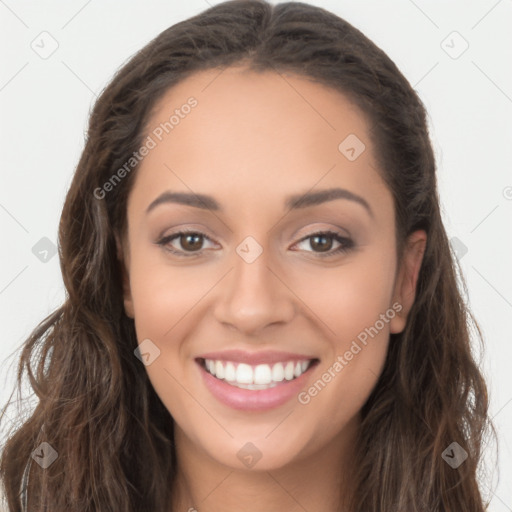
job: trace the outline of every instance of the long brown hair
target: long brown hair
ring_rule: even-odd
[[[397,245],[401,249],[408,233],[425,228],[428,238],[417,286],[417,295],[403,333],[392,334],[383,373],[363,408],[357,459],[352,462],[357,485],[353,490],[351,510],[365,512],[481,512],[486,509],[477,478],[485,432],[496,433],[489,418],[487,388],[472,351],[471,337],[482,342],[482,335],[460,292],[466,285],[442,223],[437,189],[435,160],[428,132],[424,104],[388,56],[358,30],[329,11],[296,1],[272,5],[262,0],[237,0],[221,3],[162,32],[120,69],[98,99],[91,114],[87,140],[65,202],[59,228],[59,253],[66,294],[65,303],[38,325],[23,346],[17,374],[19,390],[25,369],[39,401],[31,415],[9,436],[2,453],[0,472],[10,512],[21,511],[20,491],[25,473],[29,511],[167,511],[171,502],[171,485],[177,472],[171,416],[154,391],[143,366],[133,353],[137,345],[133,320],[124,315],[121,272],[114,238],[126,229],[126,204],[136,167],[100,200],[95,194],[141,145],[150,111],[169,88],[198,70],[220,68],[242,63],[255,70],[296,73],[342,92],[371,120],[371,135],[382,175],[394,196]],[[58,453],[56,461],[44,470],[32,463],[32,454],[45,441]],[[469,457],[454,470],[442,453],[456,441]]]

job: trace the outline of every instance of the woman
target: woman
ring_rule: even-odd
[[[391,60],[358,30],[326,10],[296,2],[271,5],[263,1],[236,0],[218,5],[163,32],[127,63],[100,96],[91,115],[87,142],[65,202],[59,233],[61,266],[68,296],[64,304],[37,327],[24,346],[20,368],[26,367],[40,403],[28,421],[6,442],[0,466],[10,511],[21,511],[20,488],[26,510],[225,511],[235,510],[382,511],[485,511],[477,480],[484,431],[489,428],[487,388],[470,349],[469,321],[474,321],[459,293],[455,263],[440,215],[433,154],[421,101]],[[35,350],[42,350],[36,373],[31,373],[30,358]]]

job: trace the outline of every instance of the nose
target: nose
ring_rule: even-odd
[[[221,323],[248,335],[256,335],[262,330],[273,324],[285,324],[292,319],[296,309],[295,298],[289,284],[285,282],[278,269],[269,259],[265,250],[255,260],[250,263],[236,253],[233,258],[233,268],[225,278],[214,309],[215,318]]]

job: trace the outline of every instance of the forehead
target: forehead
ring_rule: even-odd
[[[162,187],[215,195],[220,198],[236,196],[248,202],[265,200],[315,188],[321,189],[341,185],[358,193],[369,188],[369,194],[382,192],[384,184],[379,175],[369,135],[369,124],[364,114],[341,93],[305,77],[272,71],[256,72],[242,66],[197,72],[170,88],[155,106],[146,126],[145,136],[153,139],[155,145],[140,164],[134,189],[142,185],[148,197],[162,192]],[[191,97],[196,105],[189,108]]]

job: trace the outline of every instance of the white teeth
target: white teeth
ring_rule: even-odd
[[[229,361],[211,360],[205,359],[205,367],[207,371],[218,379],[225,380],[232,385],[242,388],[254,390],[271,388],[284,380],[290,381],[300,376],[309,368],[311,361],[297,361],[279,362],[272,365],[264,364],[260,364],[253,366],[243,363],[236,363]]]
[[[284,367],[282,363],[278,363],[273,366],[272,371],[272,380],[276,382],[280,382],[284,380]]]
[[[233,363],[228,361],[225,367],[225,380],[230,381],[235,381],[236,379],[236,369]]]
[[[254,371],[254,384],[262,385],[263,384],[269,384],[272,380],[272,372],[270,366],[266,364],[257,365]]]
[[[253,384],[253,370],[251,366],[246,364],[240,363],[236,370],[236,382],[243,384]],[[218,360],[217,365],[221,364]]]
[[[224,367],[222,363],[223,362],[217,361],[215,367],[215,374],[217,378],[222,379],[224,378]]]
[[[286,365],[284,372],[286,381],[287,380],[292,380],[294,377],[294,363],[292,362],[288,362]]]

